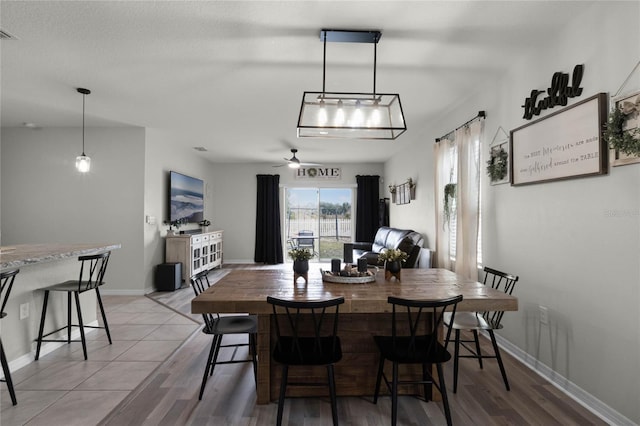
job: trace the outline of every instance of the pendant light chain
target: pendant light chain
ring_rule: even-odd
[[[373,43],[374,47],[374,59],[373,78],[373,96],[375,100],[376,94],[376,78],[377,58],[377,43]]]

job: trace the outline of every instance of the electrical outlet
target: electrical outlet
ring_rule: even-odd
[[[23,320],[29,317],[29,304],[27,303],[23,303],[25,304],[20,304],[20,312],[19,314],[20,320]]]
[[[548,324],[548,308],[544,306],[540,305],[539,304],[540,323],[545,325]]]

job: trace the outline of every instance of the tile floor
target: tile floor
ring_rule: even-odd
[[[110,346],[104,330],[98,329],[87,334],[88,360],[84,362],[81,344],[73,343],[62,347],[34,362],[12,373],[19,405],[13,407],[4,383],[0,383],[0,426],[25,425],[43,425],[54,426],[93,425],[99,423],[133,390],[140,384],[192,334],[201,328],[200,324],[144,296],[103,296],[113,342]]]

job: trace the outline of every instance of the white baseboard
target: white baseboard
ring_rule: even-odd
[[[496,334],[496,340],[499,346],[530,369],[548,381],[602,420],[612,425],[625,426],[636,426],[638,425],[608,405],[587,392],[566,378],[559,374],[504,338]]]
[[[9,370],[12,372],[16,371],[35,361],[35,355],[36,351],[35,349],[14,360],[9,362]],[[40,353],[40,358],[51,352],[67,344],[63,342],[42,342]],[[80,331],[76,328],[71,335],[71,339],[74,340],[80,339]],[[98,330],[94,328],[85,328],[85,336]],[[97,320],[86,325],[94,327],[99,325]]]

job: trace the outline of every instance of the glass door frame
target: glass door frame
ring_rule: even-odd
[[[280,200],[281,210],[281,237],[283,248],[285,263],[292,262],[287,253],[290,248],[288,244],[289,231],[288,227],[287,208],[287,192],[292,189],[313,190],[317,190],[316,205],[318,218],[316,225],[316,229],[320,230],[320,221],[322,215],[320,211],[321,194],[321,190],[330,189],[348,189],[351,193],[351,210],[350,214],[351,218],[351,234],[348,238],[349,242],[354,241],[355,235],[355,221],[357,184],[335,185],[321,185],[320,182],[314,182],[314,185],[281,184]],[[317,248],[318,256],[314,257],[311,261],[315,261],[323,263],[329,262],[331,258],[320,258],[321,248],[321,238],[324,237],[319,231],[317,237]],[[338,257],[343,258],[342,251]]]

